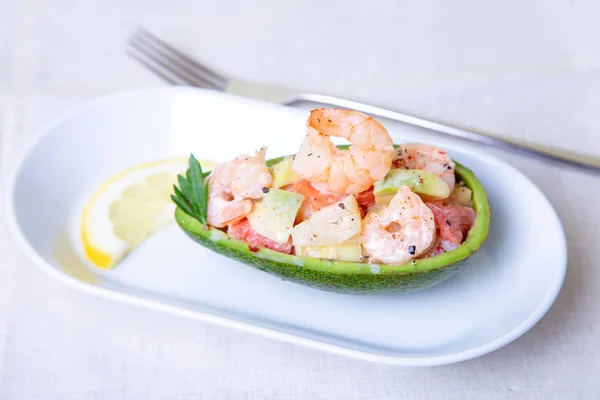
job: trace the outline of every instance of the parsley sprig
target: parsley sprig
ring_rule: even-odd
[[[186,172],[186,176],[178,175],[178,181],[179,187],[174,184],[174,190],[175,194],[171,195],[171,199],[185,212],[192,217],[198,220],[204,227],[208,226],[207,220],[208,210],[208,195],[209,191],[208,182],[204,179],[208,174],[203,172],[201,165],[194,156],[190,153],[188,170]]]

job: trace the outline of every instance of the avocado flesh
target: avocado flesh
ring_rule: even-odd
[[[278,243],[286,243],[289,239],[297,213],[305,197],[300,194],[272,188],[267,192],[263,198],[254,205],[254,209],[247,217],[251,227],[259,234],[272,240]]]
[[[403,265],[371,264],[359,262],[335,261],[285,254],[261,247],[256,253],[254,247],[245,242],[232,238],[216,228],[205,229],[200,222],[186,214],[183,210],[177,208],[175,215],[177,223],[190,238],[209,249],[283,279],[324,290],[334,292],[364,294],[410,292],[427,288],[443,282],[458,272],[468,258],[480,248],[487,238],[490,219],[490,210],[485,191],[473,173],[455,160],[457,180],[462,180],[472,192],[472,203],[477,216],[471,229],[468,233],[464,242],[455,250],[429,258],[413,260]],[[282,159],[268,161],[268,165],[274,165]]]
[[[449,185],[436,174],[430,171],[420,170],[414,170],[394,169],[389,171],[383,180],[374,183],[374,191],[375,199],[377,205],[387,205],[401,187],[405,186],[409,186],[412,191],[418,194],[423,195],[429,199],[434,200],[447,198],[450,194]]]
[[[325,259],[332,260],[350,261],[359,262],[363,261],[361,239],[360,235],[357,235],[337,245],[325,246],[295,246],[295,254],[299,256]]]
[[[293,157],[286,157],[276,164],[271,167],[273,178],[273,187],[278,188],[292,184],[300,180],[300,177],[292,168]]]
[[[470,189],[464,186],[460,185],[456,185],[453,191],[448,198],[444,200],[444,203],[449,204],[458,204],[467,207],[471,207],[471,201],[472,193]]]

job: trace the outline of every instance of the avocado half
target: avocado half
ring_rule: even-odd
[[[464,264],[484,243],[488,234],[490,219],[490,210],[485,190],[476,177],[471,171],[455,161],[456,166],[455,173],[472,192],[473,207],[477,214],[475,221],[464,242],[455,250],[429,258],[413,260],[402,265],[375,264],[318,259],[285,254],[265,248],[250,246],[245,242],[238,240],[215,228],[205,229],[200,222],[187,214],[180,208],[176,209],[175,216],[177,223],[190,238],[209,249],[286,280],[333,292],[370,294],[375,293],[410,292],[431,287],[444,281],[458,272]],[[283,157],[267,161],[267,165],[272,166],[284,158]],[[348,146],[338,146],[343,149]]]

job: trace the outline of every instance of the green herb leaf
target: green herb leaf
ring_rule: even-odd
[[[194,156],[190,153],[188,170],[184,176],[178,174],[178,180],[179,188],[174,184],[174,195],[171,195],[172,200],[184,211],[189,215],[199,221],[202,225],[207,226],[208,204],[208,196],[209,188],[208,181],[205,182],[205,178],[208,174],[204,173],[200,164]]]

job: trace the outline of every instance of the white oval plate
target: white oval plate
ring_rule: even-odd
[[[17,240],[42,269],[66,283],[90,293],[204,320],[331,352],[367,360],[402,365],[439,365],[470,359],[500,348],[526,332],[546,313],[559,292],[566,270],[566,243],[562,226],[550,203],[537,187],[514,168],[491,156],[464,145],[437,139],[434,143],[447,149],[451,156],[474,171],[487,190],[492,211],[492,222],[488,241],[457,276],[431,289],[411,294],[368,296],[335,294],[284,281],[204,249],[188,239],[175,225],[149,239],[114,270],[102,271],[81,262],[77,225],[82,205],[102,182],[117,172],[139,163],[194,153],[197,157],[221,162],[268,144],[268,158],[296,152],[304,135],[307,112],[204,90],[185,88],[160,88],[125,92],[92,101],[58,121],[27,150],[12,179],[8,194],[9,216]],[[394,143],[425,139],[416,131],[392,129]]]

